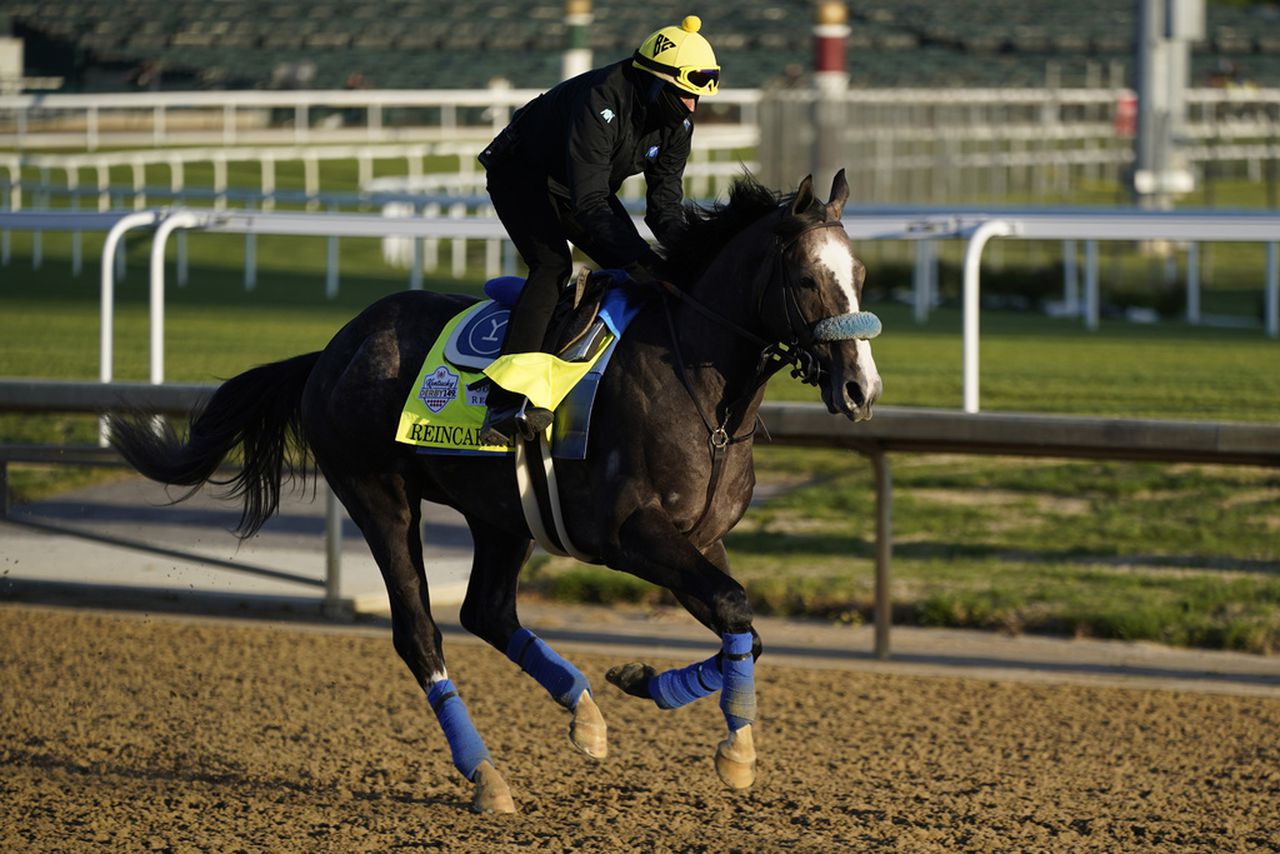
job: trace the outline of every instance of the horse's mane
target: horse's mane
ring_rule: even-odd
[[[782,195],[762,185],[750,173],[735,179],[730,191],[728,201],[705,205],[689,202],[684,205],[684,225],[681,233],[665,251],[664,273],[674,283],[685,289],[696,281],[729,241],[747,227],[792,201],[794,194]],[[784,218],[775,231],[781,235],[797,229],[817,215],[807,213]]]

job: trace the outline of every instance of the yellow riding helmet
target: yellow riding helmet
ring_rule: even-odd
[[[647,38],[633,56],[633,66],[671,83],[680,89],[694,95],[714,95],[718,89],[720,69],[710,43],[698,32],[701,26],[701,19],[691,14],[683,20],[680,26],[669,26],[656,31]]]

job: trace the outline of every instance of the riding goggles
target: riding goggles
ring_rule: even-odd
[[[720,74],[720,68],[708,68],[683,67],[678,70],[675,81],[679,87],[698,95],[713,95],[717,93]]]
[[[672,83],[685,92],[700,96],[717,94],[720,76],[720,66],[705,67],[694,65],[678,67],[666,65],[644,56],[638,50],[633,56],[634,64],[655,75]]]

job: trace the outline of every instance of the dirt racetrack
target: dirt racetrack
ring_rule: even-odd
[[[388,851],[401,849],[642,851],[1033,850],[1280,850],[1280,699],[917,677],[759,664],[760,779],[746,795],[722,789],[710,761],[724,722],[712,700],[665,714],[606,685],[601,673],[621,657],[566,651],[591,679],[610,727],[610,757],[598,764],[572,751],[566,739],[567,718],[535,684],[487,646],[448,639],[449,668],[516,797],[518,816],[485,818],[468,812],[469,788],[452,767],[436,721],[384,633],[337,631],[303,626],[106,614],[10,605],[0,607],[0,850]]]

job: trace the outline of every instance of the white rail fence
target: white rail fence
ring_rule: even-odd
[[[141,211],[159,202],[175,205],[202,204],[221,211],[232,205],[269,211],[280,205],[330,210],[380,208],[385,216],[494,216],[485,189],[485,174],[474,167],[475,144],[440,143],[396,146],[342,146],[235,149],[187,149],[70,156],[0,156],[6,175],[0,178],[0,210],[54,209],[62,199],[72,212],[86,208],[106,212],[119,205]],[[731,150],[733,139],[701,142],[686,170],[686,188],[691,197],[714,197],[754,162],[714,159]],[[421,272],[439,269],[439,237],[426,238],[416,263],[409,240],[390,237],[384,239],[384,256],[391,264],[412,269],[413,280],[420,283]],[[358,165],[359,192],[321,190],[319,163],[354,160]],[[228,178],[228,163],[256,163],[260,172],[260,189],[232,188]],[[302,163],[305,187],[296,191],[277,186],[277,165],[292,162]],[[644,184],[637,176],[623,184],[622,195],[629,207],[641,209]],[[191,168],[201,164],[213,166],[213,186],[188,186],[185,177]],[[430,173],[423,171],[424,157],[456,157],[458,172]],[[456,278],[465,275],[467,241],[452,242],[450,271]],[[497,276],[503,249],[500,240],[490,239],[486,249],[486,273]],[[408,174],[374,177],[375,162],[401,161]],[[74,231],[71,240],[72,271],[79,274],[83,257],[80,231]],[[168,168],[169,186],[147,184],[147,169]],[[254,244],[251,236],[246,239],[246,285],[252,286]],[[111,184],[111,170],[129,168],[133,179],[129,185]],[[9,230],[0,231],[0,262],[8,264],[10,253]],[[186,283],[185,239],[179,236],[179,283]],[[33,265],[42,264],[43,243],[37,230],[32,243]],[[39,181],[22,180],[23,169],[40,171]],[[82,171],[89,170],[96,180],[82,184]]]
[[[979,212],[941,215],[927,211],[861,214],[847,211],[843,224],[852,241],[965,239],[963,271],[963,411],[979,412],[980,271],[983,252],[992,238],[1085,241],[1086,264],[1083,315],[1087,329],[1099,326],[1099,306],[1096,243],[1103,240],[1202,240],[1263,243],[1267,246],[1264,298],[1265,332],[1273,338],[1280,334],[1280,265],[1276,249],[1280,239],[1280,214],[1199,214],[1144,212],[1099,212],[1009,211],[996,216]],[[150,256],[150,382],[164,383],[164,312],[167,241],[172,234],[194,231],[211,234],[274,235],[329,238],[326,293],[335,294],[338,284],[337,237],[403,237],[413,242],[415,262],[410,287],[422,287],[419,242],[428,238],[500,240],[505,236],[500,222],[490,217],[412,217],[391,219],[370,214],[168,209],[109,213],[30,212],[0,213],[0,229],[86,231],[106,231],[100,273],[101,311],[100,380],[112,380],[114,292],[119,243],[130,230],[154,228]],[[918,278],[917,307],[928,304],[928,276]],[[1188,307],[1198,303],[1199,294],[1188,287]],[[651,237],[642,221],[636,220],[637,229]]]
[[[27,148],[73,147],[93,151],[102,146],[165,146],[179,144],[235,145],[288,142],[299,144],[331,142],[358,143],[410,141],[436,142],[486,140],[507,124],[513,111],[542,92],[498,86],[480,90],[401,90],[187,91],[80,95],[70,94],[0,96],[0,147]],[[716,123],[755,128],[758,91],[725,89],[706,108],[707,128]]]

